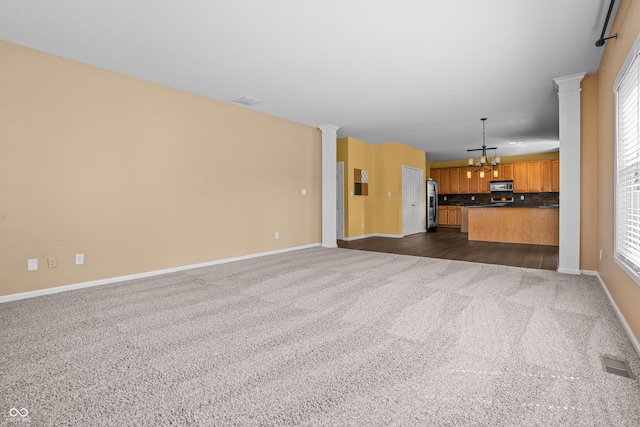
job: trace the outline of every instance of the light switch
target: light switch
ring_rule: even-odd
[[[388,197],[391,197],[391,192],[388,192]]]
[[[301,189],[301,194],[302,196],[306,196],[307,192],[306,189],[302,188],[304,189]]]

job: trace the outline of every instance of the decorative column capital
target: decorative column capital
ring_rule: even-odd
[[[582,80],[586,74],[586,72],[576,74],[562,77],[555,78],[553,79],[555,88],[557,89],[559,93],[569,91],[580,90],[580,84]]]
[[[320,130],[321,130],[323,135],[336,135],[338,130],[341,127],[336,125],[330,124],[326,124],[324,125],[318,126]]]

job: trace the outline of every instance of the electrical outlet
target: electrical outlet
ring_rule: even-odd
[[[448,200],[447,199],[447,196],[444,196],[444,201]]]
[[[475,196],[471,196],[471,200],[474,201],[475,201]]]
[[[364,222],[361,223],[361,228],[364,228]]]
[[[525,200],[525,196],[523,195],[521,195],[520,198],[520,200]]]
[[[83,265],[84,263],[84,254],[75,254],[75,264],[78,265]]]
[[[34,271],[38,270],[38,259],[28,259],[28,271]]]
[[[388,192],[388,197],[391,197],[391,192]]]
[[[307,193],[306,189],[302,188],[304,189],[301,189],[301,194],[302,196],[306,196],[307,194]]]
[[[604,252],[601,248],[599,254],[599,260],[602,261],[604,256]]]
[[[48,268],[56,268],[57,266],[57,261],[55,257],[49,257],[48,256],[47,261]]]
[[[280,235],[279,237],[279,232],[275,232],[275,238],[276,240],[279,239]]]

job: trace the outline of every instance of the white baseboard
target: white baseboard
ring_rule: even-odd
[[[581,275],[581,270],[577,269],[575,269],[559,268],[558,267],[557,272],[565,274]]]
[[[589,270],[580,270],[580,271],[582,275],[593,276],[598,276],[598,275],[597,271]]]
[[[401,238],[405,237],[404,235],[400,234],[401,235],[391,234],[382,234],[378,233],[374,235],[377,237],[381,237],[394,238]]]
[[[367,234],[369,235],[364,235],[348,237],[345,237],[341,240],[346,241],[351,241],[363,239],[371,237],[375,237],[375,234]]]
[[[349,237],[345,237],[340,240],[347,241],[351,241],[363,239],[373,237],[380,237],[397,238],[401,238],[405,237],[404,235],[400,234],[401,235],[392,234],[372,233],[374,234],[369,234],[357,236]]]
[[[322,246],[318,243],[265,252],[201,263],[135,274],[104,279],[44,289],[40,290],[0,296],[0,303],[29,298],[61,292],[108,284],[149,277],[192,269],[205,267],[260,257],[265,256],[278,254],[320,246]]]
[[[600,275],[596,272],[595,276],[597,277],[603,289],[607,296],[612,307],[613,307],[616,314],[630,340],[632,345],[639,356],[640,356],[640,344],[638,340],[635,336],[631,328],[622,314],[605,284]]]

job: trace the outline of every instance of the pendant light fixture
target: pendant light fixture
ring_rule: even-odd
[[[498,178],[498,166],[500,162],[500,157],[495,156],[496,147],[487,148],[485,142],[485,122],[488,118],[481,118],[483,129],[483,143],[482,148],[476,149],[471,149],[467,150],[469,156],[468,163],[467,178],[472,178],[472,172],[478,172],[481,178],[485,178],[485,172],[492,172],[494,178]],[[474,159],[471,155],[471,153],[476,151],[481,151],[481,155],[478,159]],[[494,150],[494,157],[489,159],[486,152],[488,150]]]

